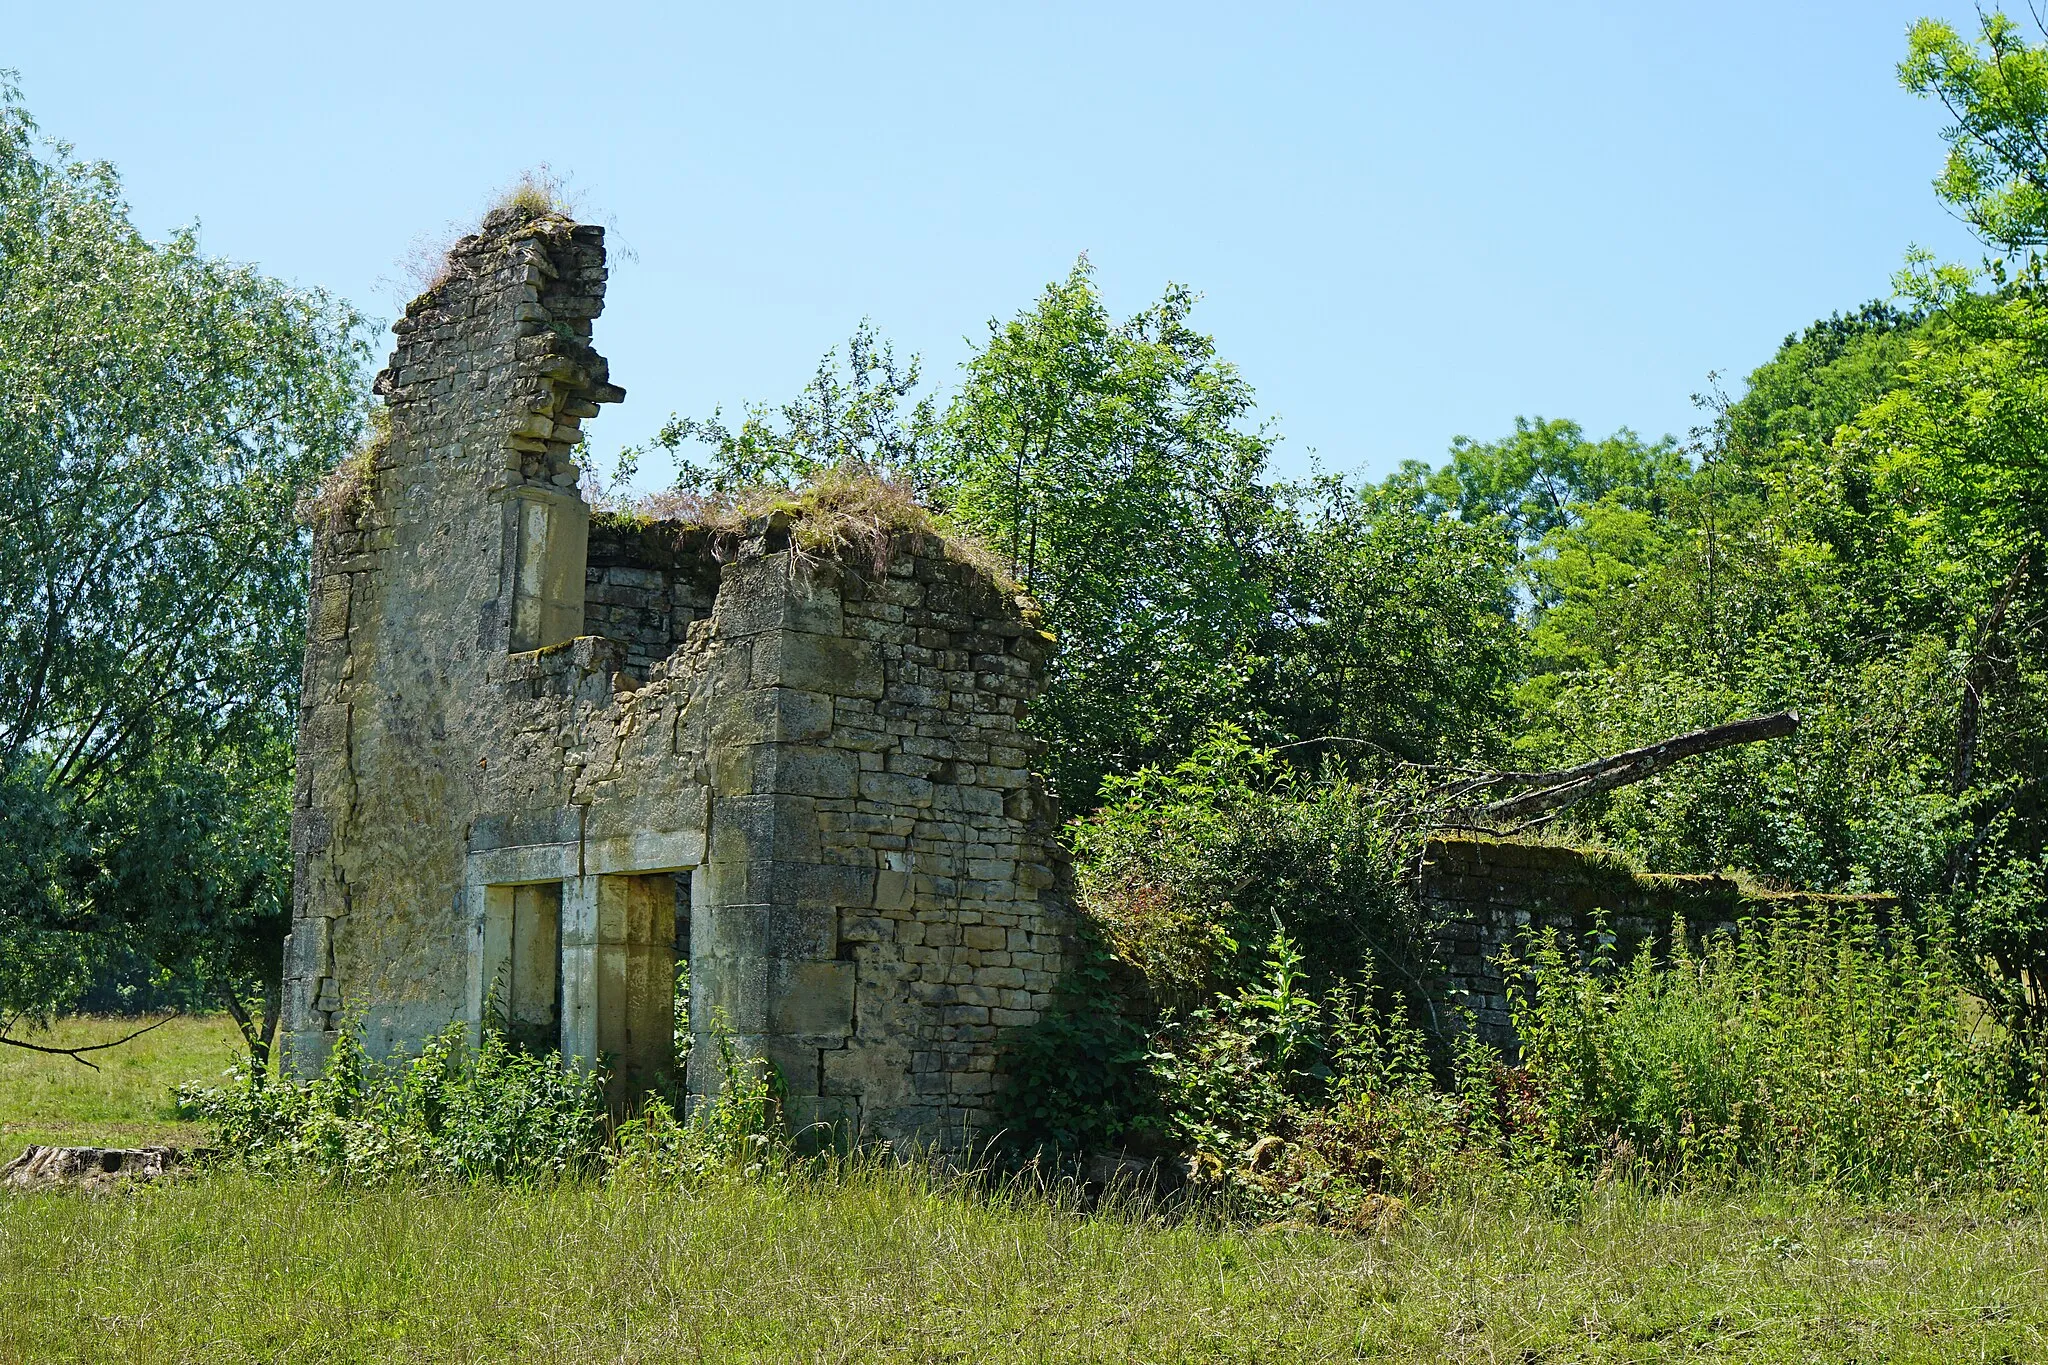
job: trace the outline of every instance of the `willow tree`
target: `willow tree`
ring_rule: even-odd
[[[293,515],[297,497],[357,439],[366,338],[360,317],[330,297],[203,254],[191,228],[151,243],[132,224],[115,170],[40,138],[9,74],[0,72],[0,1027],[66,1007],[111,949],[127,949],[210,982],[260,1053],[267,1028],[251,1016],[251,987],[274,1003],[278,950],[288,917],[290,750],[303,637],[305,533]]]

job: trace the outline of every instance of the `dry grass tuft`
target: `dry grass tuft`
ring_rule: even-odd
[[[487,230],[494,225],[525,225],[547,217],[574,218],[577,206],[565,177],[556,174],[544,163],[524,173],[494,196],[482,217],[482,226]],[[394,292],[394,302],[401,308],[414,299],[433,292],[453,278],[453,251],[471,232],[451,221],[437,234],[425,234],[415,239],[397,264],[400,278],[381,281]]]
[[[574,217],[574,207],[565,178],[554,173],[545,162],[536,168],[522,173],[516,181],[498,195],[486,216],[487,223],[494,216],[505,215],[524,223],[548,217]]]
[[[704,494],[667,490],[635,500],[622,511],[625,517],[678,523],[711,531],[718,557],[730,560],[744,542],[787,537],[788,545],[802,557],[834,560],[882,577],[893,555],[906,543],[922,536],[936,539],[948,559],[972,567],[1010,595],[1022,591],[997,554],[918,501],[914,487],[906,481],[864,469],[838,467],[823,474],[803,488],[755,487],[732,494]]]
[[[324,475],[316,485],[299,499],[295,509],[300,522],[318,531],[340,523],[350,523],[368,507],[375,485],[376,462],[387,447],[390,437],[388,409],[378,404],[370,409],[365,436],[356,450]]]

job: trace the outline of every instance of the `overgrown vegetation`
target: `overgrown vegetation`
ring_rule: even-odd
[[[982,338],[944,402],[864,323],[790,404],[670,422],[657,441],[682,459],[679,487],[615,515],[666,517],[879,570],[904,538],[927,537],[1033,600],[1062,646],[1030,722],[1070,815],[1087,950],[1062,1009],[1014,1041],[1010,1161],[1035,1178],[1105,1153],[1147,1159],[1171,1208],[1382,1234],[1457,1197],[1569,1213],[1612,1189],[1817,1191],[1875,1201],[1932,1193],[2035,1207],[2043,1191],[2048,992],[2048,283],[2034,251],[2048,240],[2048,47],[1991,13],[1974,43],[1934,20],[1915,26],[1901,78],[1952,112],[1939,193],[1998,253],[1979,271],[1909,257],[1897,301],[1852,308],[1788,337],[1735,397],[1712,392],[1688,442],[1535,417],[1380,480],[1272,477],[1276,435],[1178,284],[1125,320],[1108,313],[1087,259]],[[722,1098],[686,1118],[657,1098],[614,1126],[598,1078],[453,1032],[392,1067],[345,1040],[319,1079],[268,1082],[260,1062],[284,913],[286,774],[303,606],[296,499],[334,468],[311,513],[344,512],[362,488],[358,319],[328,299],[133,233],[111,171],[39,142],[9,86],[1,99],[0,620],[0,1025],[74,1004],[117,955],[217,989],[259,1060],[235,1085],[188,1093],[235,1165],[357,1188],[393,1180],[686,1187],[717,1177],[752,1197],[846,1167],[792,1154],[770,1077],[726,1050]],[[1530,939],[1508,964],[1519,1050],[1496,1055],[1428,988],[1430,931],[1408,877],[1424,834],[1460,813],[1443,792],[1473,766],[1555,768],[1746,714],[1802,714],[1796,739],[1710,755],[1571,808],[1545,830],[1673,873],[1745,868],[1777,884],[1896,897],[1885,925],[1799,909],[1707,945],[1616,961],[1606,943]],[[526,217],[558,211],[555,186],[530,182],[498,207]]]
[[[354,1027],[341,1030],[324,1070],[310,1081],[271,1076],[245,1066],[227,1087],[185,1087],[178,1096],[183,1114],[209,1124],[228,1159],[257,1172],[299,1173],[360,1183],[403,1178],[534,1180],[584,1172],[598,1161],[606,1124],[603,1073],[576,1073],[554,1058],[523,1054],[492,1029],[472,1048],[465,1027],[456,1024],[429,1042],[419,1056],[388,1065],[368,1056]]]
[[[239,1064],[227,1085],[186,1084],[176,1092],[179,1116],[208,1126],[216,1159],[256,1174],[310,1178],[360,1186],[402,1181],[528,1184],[577,1177],[608,1178],[623,1174],[687,1184],[720,1175],[756,1176],[780,1170],[793,1160],[802,1136],[786,1132],[779,1081],[771,1068],[739,1051],[728,1029],[714,1028],[719,1093],[682,1117],[677,1095],[656,1093],[626,1097],[623,1113],[602,1066],[581,1068],[556,1054],[528,1052],[492,1026],[475,1039],[458,1023],[431,1040],[417,1056],[378,1060],[364,1050],[356,1024],[344,1026],[319,1074],[304,1080]],[[687,975],[679,979],[676,1028],[679,1051],[688,1056]]]
[[[796,488],[756,484],[727,489],[673,490],[604,507],[599,515],[633,525],[659,521],[711,532],[715,554],[730,559],[747,537],[776,538],[804,557],[841,559],[877,577],[885,572],[890,558],[918,538],[936,540],[948,557],[976,568],[1004,589],[1018,590],[999,558],[971,534],[921,501],[915,487],[903,479],[848,464],[825,468]]]
[[[1523,1144],[1539,1144],[1580,1169],[1625,1173],[1667,1185],[1767,1183],[1861,1194],[2001,1189],[2029,1202],[2048,1195],[2048,1127],[2042,1120],[2037,1064],[1987,1021],[1964,991],[1957,945],[1944,926],[1882,929],[1867,913],[1819,906],[1786,907],[1695,953],[1675,934],[1669,962],[1654,961],[1648,947],[1628,963],[1615,963],[1602,943],[1570,946],[1549,933],[1532,943],[1512,989],[1521,1066],[1512,1080],[1514,1123]]]
[[[1611,935],[1568,944],[1551,933],[1518,943],[1505,962],[1518,1051],[1502,1057],[1423,983],[1430,927],[1409,898],[1407,868],[1426,830],[1412,785],[1329,772],[1312,779],[1225,733],[1175,770],[1112,784],[1118,799],[1076,826],[1081,899],[1095,955],[1065,1007],[1019,1041],[1010,1131],[1018,1147],[1163,1156],[1196,1187],[1258,1214],[1370,1228],[1395,1200],[1492,1183],[1558,1189],[1615,1177],[1676,1188],[1747,1186],[1823,1189],[1861,1196],[1964,1188],[2035,1200],[2048,1173],[2039,1052],[2026,1034],[2000,1025],[1967,990],[1966,949],[1945,918],[1898,916],[1881,926],[1864,907],[1789,902],[1694,951],[1681,923],[1663,948],[1617,962]]]

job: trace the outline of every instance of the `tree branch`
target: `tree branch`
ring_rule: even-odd
[[[120,1039],[105,1043],[68,1048],[43,1046],[8,1037],[0,1032],[0,1044],[47,1055],[65,1056],[95,1071],[99,1070],[98,1066],[85,1058],[82,1054],[121,1046],[179,1017],[181,1012],[174,1012]]]
[[[1800,723],[1799,713],[1788,711],[1719,725],[1670,738],[1657,744],[1590,761],[1572,768],[1538,773],[1498,773],[1438,789],[1442,795],[1459,796],[1501,785],[1532,786],[1535,790],[1485,805],[1480,813],[1491,821],[1519,821],[1560,809],[1606,791],[1639,782],[1685,758],[1732,747],[1794,734]]]

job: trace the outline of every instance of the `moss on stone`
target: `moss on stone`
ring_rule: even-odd
[[[369,410],[366,434],[354,452],[328,471],[312,489],[300,498],[295,510],[301,522],[317,531],[338,522],[352,522],[370,505],[375,489],[377,463],[390,443],[389,411],[380,405]]]

